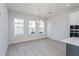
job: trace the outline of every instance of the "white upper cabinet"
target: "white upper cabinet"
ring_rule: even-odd
[[[79,25],[79,11],[78,11],[71,13],[70,16],[70,25]]]
[[[4,56],[7,50],[8,46],[8,10],[5,4],[1,4],[0,2],[0,56]]]

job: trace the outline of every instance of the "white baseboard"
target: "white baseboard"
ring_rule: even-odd
[[[33,40],[37,40],[43,38],[44,39],[45,38],[49,38],[46,36],[42,36],[44,37],[39,37],[31,38],[27,38],[19,40],[9,41],[9,44],[13,44],[23,42]]]

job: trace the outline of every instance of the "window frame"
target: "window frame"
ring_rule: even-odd
[[[15,36],[23,35],[24,33],[24,19],[18,18],[14,18],[14,35]],[[22,22],[22,23],[19,21],[20,19]],[[22,26],[19,25],[23,24],[22,25]],[[17,19],[17,22],[15,22],[16,21]],[[17,27],[16,25],[17,23]],[[17,30],[16,31],[16,29],[17,29]]]
[[[31,35],[35,35],[36,33],[36,24],[35,20],[30,20],[28,21],[29,25],[28,23],[29,29],[29,34]]]
[[[34,30],[35,34],[30,33],[32,32],[30,29],[30,24],[28,25],[29,27],[29,34],[31,35],[35,35],[36,34],[40,35],[44,34],[45,30],[45,21],[41,20],[29,20],[29,23],[31,21],[35,21],[35,32]],[[42,24],[40,28],[40,25],[42,21],[43,25]],[[33,25],[33,24],[32,23],[32,25]]]
[[[39,20],[38,25],[38,29],[39,27],[38,32],[40,34],[44,34],[45,29],[44,31],[45,26],[45,22],[43,20]]]

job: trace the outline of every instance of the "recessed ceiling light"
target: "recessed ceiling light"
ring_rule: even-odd
[[[2,14],[0,11],[0,16]]]
[[[52,14],[51,10],[49,13],[50,14]]]
[[[70,7],[70,4],[66,4],[67,7]]]
[[[40,9],[37,10],[40,11]]]

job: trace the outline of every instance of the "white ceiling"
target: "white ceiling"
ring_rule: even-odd
[[[20,12],[30,14],[41,17],[48,18],[52,17],[58,14],[64,12],[72,10],[70,9],[78,8],[79,6],[79,4],[75,3],[70,4],[70,7],[65,6],[68,4],[66,3],[9,3],[8,5],[7,3],[8,9]]]

